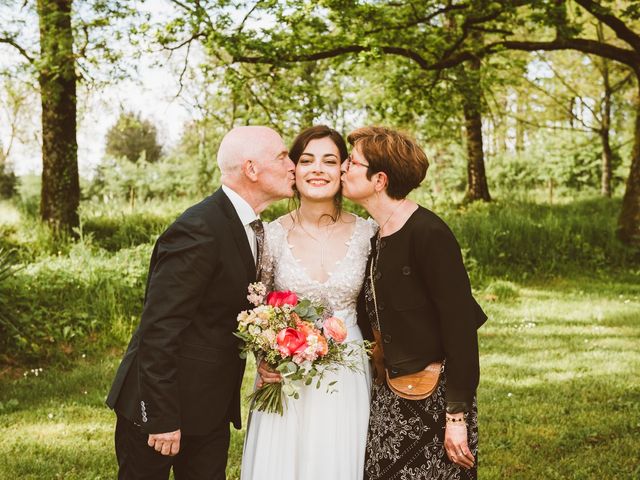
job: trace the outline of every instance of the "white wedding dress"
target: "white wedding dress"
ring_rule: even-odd
[[[314,385],[300,387],[298,400],[286,396],[284,415],[255,411],[250,414],[244,446],[241,471],[241,480],[362,480],[369,411],[371,377],[368,359],[358,351],[358,360],[362,365],[361,371],[357,372],[344,368],[325,374],[319,390]],[[277,220],[265,225],[265,268],[271,269],[275,290],[291,290],[301,297],[329,303],[334,311],[333,315],[343,320],[348,328],[347,342],[363,340],[356,322],[356,301],[364,279],[366,263],[370,248],[370,239],[375,232],[376,224],[356,216],[356,224],[345,256],[335,264],[327,280],[321,283],[309,277],[303,265],[295,257],[287,240],[287,232]],[[333,393],[326,393],[327,385],[336,379]]]

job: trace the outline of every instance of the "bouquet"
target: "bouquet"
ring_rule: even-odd
[[[299,299],[296,294],[290,291],[273,291],[267,295],[265,286],[261,282],[250,284],[248,299],[256,307],[240,313],[237,318],[238,328],[234,334],[243,341],[241,356],[246,358],[247,352],[252,352],[281,374],[282,382],[265,384],[251,395],[252,409],[274,413],[283,414],[284,395],[299,399],[299,386],[315,384],[316,388],[320,388],[324,374],[343,366],[357,371],[361,365],[357,355],[353,355],[354,350],[361,348],[366,352],[369,347],[366,342],[361,344],[345,343],[347,331],[343,321],[330,315],[326,308],[307,299]],[[327,390],[330,391],[336,381],[328,383]]]

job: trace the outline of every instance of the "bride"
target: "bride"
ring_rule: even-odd
[[[263,271],[274,290],[291,290],[300,296],[329,304],[336,316],[344,321],[348,329],[347,341],[362,341],[362,335],[356,322],[356,302],[365,274],[365,266],[370,247],[370,238],[375,234],[375,223],[341,211],[341,164],[348,156],[344,140],[338,132],[325,126],[313,126],[299,134],[291,148],[290,157],[296,165],[296,190],[300,201],[299,208],[265,226],[265,250]],[[354,355],[360,355],[361,371],[354,371],[343,368],[325,375],[319,390],[313,385],[301,387],[298,400],[286,396],[284,415],[254,411],[250,416],[243,452],[241,475],[242,480],[272,479],[285,480],[312,479],[353,480],[362,479],[369,411],[370,389],[370,373],[368,360],[359,350]],[[270,372],[264,362],[260,365],[258,382],[279,380],[279,374]],[[332,392],[327,392],[327,385],[335,380]]]

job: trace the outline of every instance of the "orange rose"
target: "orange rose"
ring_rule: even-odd
[[[323,326],[323,330],[326,335],[331,338],[338,343],[344,342],[347,336],[347,331],[346,327],[344,323],[341,319],[334,317],[330,317],[325,320]]]

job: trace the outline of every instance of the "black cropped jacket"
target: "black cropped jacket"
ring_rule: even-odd
[[[381,239],[379,256],[374,278],[385,361],[385,365],[391,377],[417,372],[433,361],[446,360],[446,399],[448,408],[454,411],[470,409],[479,380],[479,361],[477,329],[488,318],[473,297],[468,276],[463,263],[460,248],[453,234],[444,221],[432,212],[419,206],[400,230]],[[359,300],[358,322],[365,338],[374,340],[366,308],[372,309],[373,302],[365,303],[364,288]],[[367,276],[370,271],[370,264],[376,253],[376,237],[372,241],[372,252],[367,265]]]

